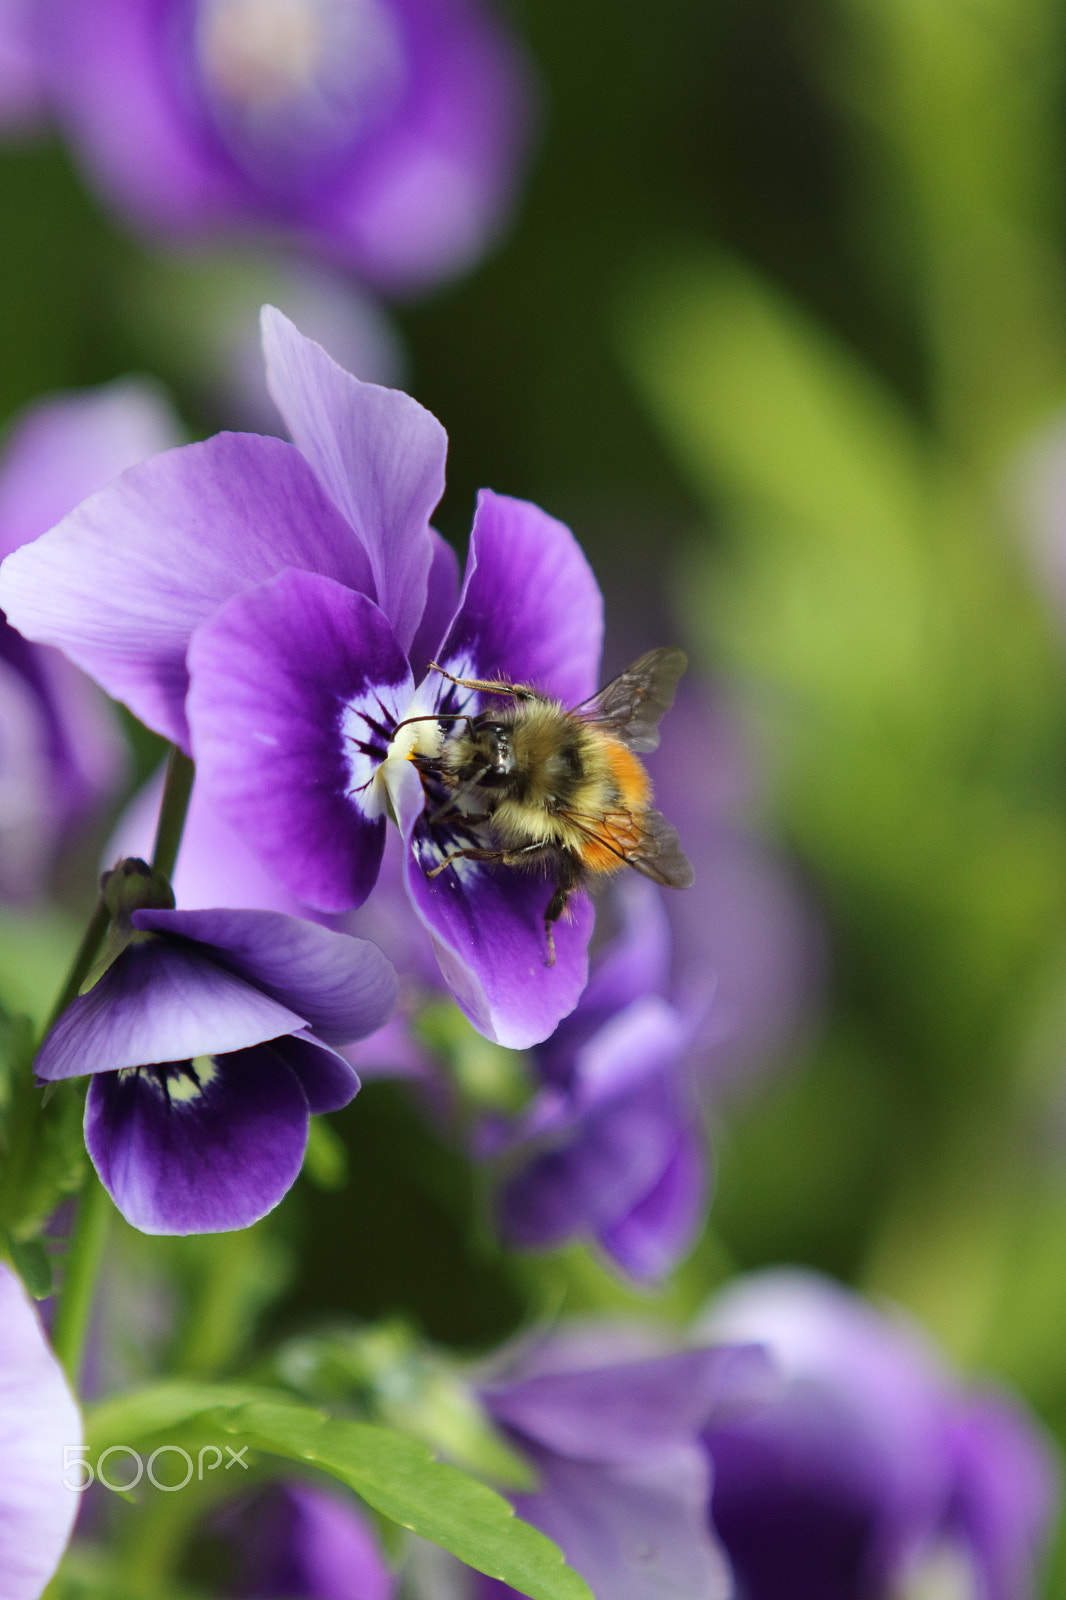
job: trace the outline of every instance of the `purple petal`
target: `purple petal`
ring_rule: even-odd
[[[708,1204],[709,1162],[705,1141],[699,1128],[691,1126],[682,1130],[673,1156],[654,1187],[622,1220],[599,1234],[600,1245],[632,1278],[652,1283],[664,1277],[691,1250],[705,1219]]]
[[[435,660],[446,630],[457,609],[459,593],[458,559],[453,548],[432,529],[433,557],[429,573],[426,605],[409,651],[409,656],[415,681],[420,683],[428,671],[430,661]]]
[[[743,1581],[753,1586],[805,1579],[807,1591],[846,1600],[859,1586],[878,1590],[937,1534],[952,1492],[952,1466],[942,1441],[953,1398],[949,1382],[914,1329],[903,1320],[890,1318],[815,1273],[779,1270],[756,1274],[731,1286],[718,1297],[700,1327],[706,1338],[762,1339],[783,1377],[782,1393],[748,1418],[709,1430],[707,1438],[715,1464],[714,1518]]]
[[[202,783],[194,783],[177,862],[171,881],[177,903],[188,910],[221,906],[278,911],[291,915],[306,914],[307,908],[277,882],[250,850],[245,840],[222,822],[204,799]],[[105,870],[119,860],[131,856],[151,859],[166,769],[162,766],[134,797],[122,814],[101,856],[101,868]]]
[[[419,775],[408,764],[390,790],[408,849],[405,871],[408,890],[417,913],[432,936],[442,975],[465,1015],[483,1035],[510,1048],[523,1049],[547,1037],[578,1000],[587,978],[587,945],[594,919],[591,904],[584,894],[574,896],[570,918],[555,925],[556,962],[549,968],[543,917],[553,887],[536,873],[460,860],[432,880],[425,873],[441,859],[441,850],[421,819],[424,801]]]
[[[271,1047],[290,1069],[299,1082],[306,1096],[310,1112],[316,1115],[338,1110],[349,1104],[361,1087],[358,1074],[345,1058],[306,1033],[297,1033],[273,1042]]]
[[[535,1497],[518,1497],[516,1513],[531,1521],[560,1546],[568,1563],[581,1573],[595,1595],[614,1600],[727,1600],[734,1594],[733,1582],[707,1516],[709,1480],[707,1460],[698,1448],[679,1444],[646,1460],[613,1465],[571,1460],[534,1449],[531,1458],[542,1476],[543,1491]]]
[[[54,644],[157,731],[187,747],[188,733],[183,709],[188,682],[185,658],[192,632],[231,597],[261,583],[288,566],[321,572],[365,590],[372,581],[366,556],[352,532],[326,497],[300,453],[279,439],[223,433],[203,443],[168,451],[127,471],[115,483],[89,499],[43,537],[9,556],[0,570],[0,602],[12,623],[29,639]]]
[[[72,137],[75,150],[93,181],[140,225],[151,230],[193,234],[241,205],[241,187],[224,153],[196,124],[193,138],[183,113],[183,95],[176,94],[161,33],[159,7],[150,0],[96,0],[88,7],[79,0],[51,0],[45,12],[47,59],[53,103]]]
[[[1005,1395],[987,1393],[974,1396],[962,1404],[949,1432],[957,1475],[954,1514],[958,1529],[974,1552],[986,1586],[988,1600],[1027,1600],[1036,1593],[1035,1582],[1061,1496],[1061,1467],[1054,1446],[1033,1417]]]
[[[80,1503],[79,1495],[63,1487],[67,1447],[74,1452],[82,1441],[82,1422],[59,1365],[47,1343],[37,1317],[9,1266],[0,1262],[0,1592],[5,1600],[37,1600],[58,1565]]]
[[[0,128],[6,137],[34,128],[46,109],[46,94],[34,41],[35,0],[6,0],[0,7]]]
[[[304,1019],[311,1029],[328,1044],[345,1044],[366,1036],[385,1024],[397,1006],[398,982],[391,964],[373,944],[298,918],[267,911],[217,909],[144,911],[133,913],[134,926],[177,936],[211,947],[211,958]]]
[[[94,389],[51,397],[35,403],[22,412],[7,438],[0,478],[0,556],[42,535],[88,496],[105,487],[124,470],[180,442],[181,426],[160,391],[146,381],[125,379]]]
[[[45,1038],[34,1065],[37,1077],[50,1081],[241,1049],[279,1037],[303,1026],[305,1018],[210,961],[208,952],[157,939],[129,946],[86,993],[76,997]]]
[[[413,54],[409,65],[414,87],[396,124],[367,148],[361,161],[344,174],[323,208],[322,222],[331,231],[334,248],[364,276],[395,293],[416,291],[472,265],[500,226],[513,189],[530,122],[530,75],[514,44],[483,7],[453,0],[432,6],[400,4]]]
[[[358,536],[369,558],[377,602],[402,649],[408,649],[425,609],[428,577],[433,554],[428,520],[443,494],[447,436],[437,420],[414,400],[401,392],[362,383],[335,363],[321,346],[304,336],[273,306],[262,311],[262,329],[270,392],[298,448],[309,461],[324,489]]]
[[[500,675],[510,682],[529,684],[573,707],[596,689],[602,643],[603,617],[602,598],[588,562],[569,529],[532,504],[483,490],[479,495],[459,608],[440,649],[439,664],[457,676],[488,678]]]
[[[227,1231],[248,1226],[269,1212],[290,1188],[301,1168],[307,1138],[308,1102],[298,1080],[277,1052],[265,1046],[191,1063],[200,1081],[181,1073],[169,1086],[169,1099],[158,1079],[144,1072],[93,1078],[84,1111],[86,1147],[99,1175],[119,1210],[134,1227],[149,1234],[185,1234]]]
[[[219,1519],[220,1528],[234,1540],[241,1554],[239,1591],[246,1600],[283,1595],[298,1595],[308,1600],[390,1600],[396,1584],[382,1560],[369,1525],[354,1504],[310,1483],[287,1482],[268,1486],[251,1501],[232,1507]]]
[[[774,1378],[764,1353],[751,1345],[685,1351],[642,1359],[624,1359],[605,1341],[599,1366],[593,1341],[587,1350],[570,1369],[551,1371],[481,1391],[493,1418],[550,1450],[584,1460],[622,1462],[638,1460],[697,1436],[718,1417],[755,1404],[767,1392]]]
[[[384,843],[384,797],[375,780],[396,720],[402,716],[412,693],[409,669],[384,617],[368,599],[326,578],[291,570],[261,588],[231,602],[195,635],[189,654],[191,681],[188,708],[198,772],[208,802],[226,824],[246,838],[265,865],[297,898],[324,911],[343,911],[362,903],[376,880]]]
[[[674,1091],[660,1074],[588,1114],[575,1126],[566,1145],[533,1158],[528,1167],[508,1184],[501,1198],[501,1226],[508,1243],[518,1248],[533,1249],[554,1246],[573,1236],[602,1232],[618,1224],[653,1190],[664,1174],[677,1149],[679,1112]]]

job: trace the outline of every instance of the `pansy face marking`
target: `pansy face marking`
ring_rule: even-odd
[[[202,1055],[185,1061],[161,1063],[123,1069],[118,1072],[117,1077],[120,1083],[132,1078],[137,1078],[156,1091],[168,1107],[187,1105],[199,1100],[208,1086],[219,1077],[219,1068],[213,1057]]]

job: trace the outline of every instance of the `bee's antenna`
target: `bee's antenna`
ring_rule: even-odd
[[[409,717],[404,719],[396,725],[393,736],[405,726],[424,721],[449,722],[464,720],[469,724],[472,720],[468,713],[435,713]]]

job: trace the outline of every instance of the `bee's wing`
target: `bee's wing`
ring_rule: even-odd
[[[691,887],[695,877],[694,869],[681,847],[677,831],[659,812],[652,810],[640,813],[636,840],[624,853],[625,861],[644,875],[665,886],[681,889]]]
[[[563,812],[562,816],[588,839],[604,847],[619,859],[661,885],[682,889],[692,886],[695,875],[691,864],[681,848],[678,833],[660,812],[649,810],[637,814],[627,811],[611,812],[595,817]]]
[[[687,665],[687,657],[681,649],[662,647],[646,653],[589,699],[573,710],[583,719],[599,723],[635,752],[646,752],[656,749],[659,743],[658,723],[672,704],[677,684]]]

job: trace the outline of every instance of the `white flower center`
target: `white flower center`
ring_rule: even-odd
[[[321,9],[315,0],[208,0],[200,16],[199,41],[201,61],[215,88],[226,97],[250,107],[273,107],[306,92],[314,82],[323,54],[325,34]]]
[[[385,0],[199,0],[195,46],[204,85],[221,132],[241,159],[256,163],[312,160],[343,148],[394,105],[406,78],[405,47],[397,22]]]
[[[980,1592],[972,1561],[966,1551],[957,1544],[946,1542],[938,1545],[919,1560],[894,1592],[894,1600],[977,1600]]]

